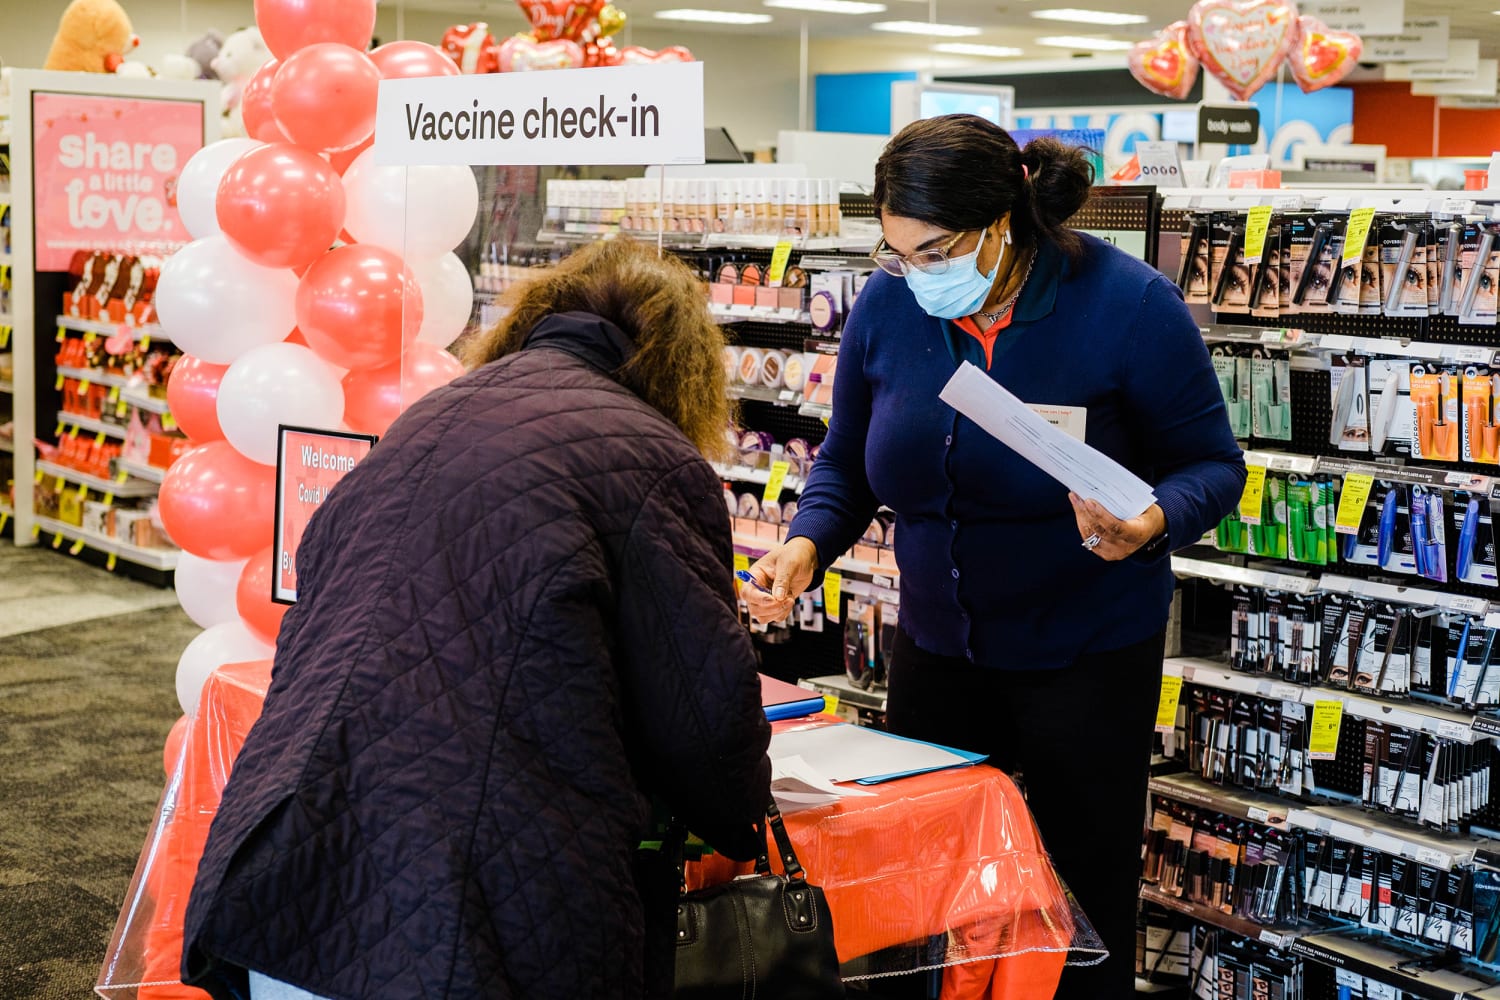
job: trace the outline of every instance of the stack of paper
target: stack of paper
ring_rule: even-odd
[[[894,736],[872,729],[846,724],[805,728],[773,734],[769,751],[774,768],[777,762],[794,758],[813,775],[827,782],[854,782],[871,784],[936,770],[966,766],[984,760],[984,756]]]
[[[846,797],[870,796],[874,794],[851,787],[839,787],[820,777],[800,756],[794,755],[772,760],[771,792],[780,810],[785,813],[827,804]]]

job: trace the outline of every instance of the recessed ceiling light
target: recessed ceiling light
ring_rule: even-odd
[[[888,32],[943,37],[971,37],[983,33],[981,28],[970,26],[910,21],[888,21],[874,23],[869,26],[874,30]]]
[[[686,21],[730,25],[746,25],[767,23],[774,19],[766,14],[684,8],[658,11],[653,15],[657,19],[676,21]]]
[[[1036,43],[1045,46],[1081,50],[1112,51],[1122,51],[1131,49],[1135,43],[1105,38],[1084,36],[1047,36],[1036,39]]]
[[[973,43],[941,43],[931,46],[933,51],[948,54],[1003,58],[1024,55],[1024,50],[1014,47]]]
[[[854,15],[881,13],[888,9],[884,3],[866,2],[859,0],[763,0],[764,6],[768,7],[824,13]]]
[[[1144,15],[1084,9],[1061,8],[1032,11],[1029,16],[1038,19],[1103,25],[1124,25],[1146,23],[1149,19]]]

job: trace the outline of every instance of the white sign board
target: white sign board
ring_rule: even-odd
[[[375,162],[389,165],[702,164],[704,160],[703,63],[695,62],[580,69],[384,80],[380,85],[374,147]]]
[[[1438,97],[1438,107],[1446,109],[1477,110],[1491,110],[1500,109],[1500,96],[1489,97],[1454,95]]]
[[[1162,187],[1183,187],[1184,183],[1180,161],[1178,144],[1174,142],[1136,142],[1135,149],[1141,171],[1140,181]]]
[[[1446,16],[1405,20],[1402,32],[1394,35],[1364,35],[1361,62],[1393,62],[1442,61],[1447,58],[1450,38],[1450,19]]]
[[[1479,41],[1475,39],[1450,39],[1446,55],[1431,62],[1388,63],[1385,67],[1385,80],[1392,81],[1446,80],[1470,78],[1477,73],[1479,66]]]
[[[1404,14],[1404,0],[1307,0],[1301,7],[1301,12],[1321,19],[1329,28],[1357,33],[1362,36],[1366,34],[1393,35],[1403,32]]]
[[[1429,81],[1417,81],[1411,84],[1411,93],[1416,96],[1443,96],[1447,95],[1462,96],[1493,97],[1497,92],[1497,82],[1500,82],[1500,60],[1490,59],[1480,59],[1478,72],[1472,78],[1461,80]]]

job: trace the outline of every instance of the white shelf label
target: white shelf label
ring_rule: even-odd
[[[1264,823],[1268,821],[1270,817],[1269,813],[1265,808],[1252,806],[1247,809],[1247,816],[1252,822]]]
[[[1447,606],[1452,610],[1460,613],[1477,615],[1486,613],[1488,606],[1488,602],[1482,598],[1466,596],[1456,596],[1448,599]]]
[[[1455,215],[1467,215],[1473,213],[1475,209],[1475,202],[1469,199],[1455,198],[1450,197],[1443,200],[1439,210],[1440,214]]]
[[[1452,864],[1452,857],[1427,847],[1417,847],[1414,856],[1419,863],[1445,869],[1450,868]]]
[[[1493,358],[1495,353],[1494,349],[1474,346],[1460,346],[1454,353],[1454,360],[1461,364],[1488,364]]]
[[[1435,728],[1435,733],[1439,738],[1469,742],[1471,733],[1470,725],[1461,724],[1450,720],[1439,720]]]

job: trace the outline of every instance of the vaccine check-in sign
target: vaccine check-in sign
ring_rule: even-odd
[[[390,165],[702,164],[704,157],[703,64],[696,62],[580,69],[384,80],[380,85],[374,152],[375,162]]]

